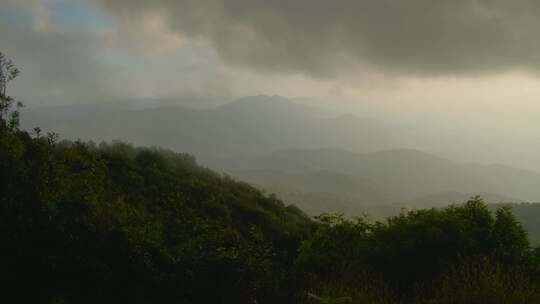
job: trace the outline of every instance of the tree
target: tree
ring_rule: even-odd
[[[527,255],[531,254],[531,248],[526,232],[513,214],[510,207],[502,207],[496,211],[496,217],[493,229],[493,236],[495,244],[495,249],[497,257],[506,262],[513,262],[521,260],[527,257]]]
[[[16,78],[19,74],[19,70],[15,66],[12,60],[8,59],[1,51],[0,54],[0,119],[12,128],[18,127],[19,123],[19,112],[16,110],[12,111],[11,109],[14,103],[18,108],[22,107],[22,103],[18,102],[12,97],[7,94],[7,87],[8,83]]]

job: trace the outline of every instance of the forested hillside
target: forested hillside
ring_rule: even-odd
[[[513,213],[516,217],[521,223],[526,231],[528,231],[529,238],[531,242],[534,246],[540,246],[540,203],[508,203],[504,204],[494,204],[489,206],[490,210],[495,210],[502,207],[506,207],[511,208]]]
[[[3,251],[2,270],[10,274],[2,284],[8,291],[15,291],[22,302],[44,303],[56,298],[75,303],[117,302],[167,302],[173,299],[189,299],[193,302],[212,302],[221,299],[242,303],[262,293],[277,301],[285,292],[278,283],[290,276],[290,268],[301,241],[308,236],[313,224],[298,208],[285,205],[274,197],[268,197],[250,186],[219,175],[197,166],[191,157],[166,151],[133,148],[120,143],[96,147],[70,142],[56,143],[53,136],[36,136],[10,129],[3,122],[1,133],[1,174],[0,221],[2,238],[9,246]],[[33,292],[20,293],[23,286]]]

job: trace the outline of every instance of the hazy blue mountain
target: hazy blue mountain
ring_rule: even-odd
[[[540,196],[540,173],[493,165],[466,164],[452,161],[419,151],[407,149],[398,149],[368,153],[357,153],[333,149],[320,149],[316,150],[296,149],[279,151],[263,156],[258,156],[219,160],[213,166],[256,184],[269,191],[274,191],[286,199],[290,199],[310,213],[323,210],[320,203],[333,195],[336,199],[336,204],[328,203],[333,210],[347,213],[353,210],[356,215],[361,211],[372,213],[381,213],[373,206],[384,206],[385,210],[395,211],[402,207],[415,208],[439,206],[462,202],[475,195],[481,195],[489,203],[529,201],[537,201]],[[322,173],[328,178],[323,188],[310,175],[320,176]],[[305,187],[297,181],[299,176],[305,177],[301,180],[312,188]],[[302,203],[300,196],[307,200]],[[298,178],[291,179],[291,175]],[[328,180],[337,181],[333,183]]]
[[[504,203],[511,202],[517,202],[521,201],[518,199],[497,194],[481,192],[471,193],[463,193],[455,191],[448,191],[444,192],[436,193],[421,197],[418,197],[408,202],[408,205],[419,207],[423,207],[444,206],[451,204],[460,204],[464,202],[477,195],[481,196],[485,201],[494,204]]]
[[[60,133],[64,138],[100,141],[119,139],[142,145],[157,145],[194,154],[203,161],[217,157],[258,154],[281,149],[298,148],[314,149],[324,147],[340,147],[355,151],[375,151],[406,143],[406,137],[402,129],[379,121],[350,115],[331,117],[322,114],[321,111],[294,103],[284,97],[263,95],[243,98],[231,103],[209,109],[199,109],[183,107],[130,108],[116,104],[96,106],[72,106],[48,108],[25,109],[23,124],[27,129],[39,125],[44,129]]]
[[[85,105],[31,109],[25,109],[23,124],[28,128],[38,125],[46,131],[58,132],[63,138],[99,141],[120,139],[139,145],[155,145],[193,154],[205,165],[253,183],[270,192],[275,192],[287,201],[298,205],[311,214],[323,211],[338,211],[351,214],[358,214],[364,211],[376,214],[399,210],[402,206],[413,207],[439,206],[463,200],[475,194],[482,194],[489,202],[540,201],[540,174],[500,165],[484,165],[456,162],[414,149],[394,149],[398,147],[411,147],[421,140],[421,135],[406,127],[351,115],[329,115],[323,111],[298,104],[282,97],[261,95],[242,98],[234,102],[210,108],[199,108],[167,106],[149,107],[141,106],[141,102],[132,107],[122,104]]]

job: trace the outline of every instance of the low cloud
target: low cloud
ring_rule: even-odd
[[[117,95],[120,90],[114,86],[118,83],[117,75],[113,75],[114,67],[108,66],[96,59],[96,53],[100,43],[100,38],[92,34],[85,35],[56,32],[48,32],[35,31],[25,28],[19,28],[0,26],[0,36],[2,40],[1,51],[14,60],[22,72],[20,78],[13,83],[13,90],[19,99],[33,103],[45,102],[60,103],[72,102],[81,99],[94,101]]]
[[[207,39],[228,64],[250,67],[260,71],[298,72],[317,77],[332,77],[348,71],[377,70],[387,74],[431,76],[436,75],[473,75],[494,73],[511,70],[525,70],[537,73],[540,68],[540,4],[533,0],[506,1],[502,0],[466,0],[444,1],[422,0],[395,1],[391,0],[306,0],[284,1],[250,0],[97,0],[113,16],[121,22],[132,22],[150,14],[159,14],[163,19],[163,23],[170,31],[194,39]]]

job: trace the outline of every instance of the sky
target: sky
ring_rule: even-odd
[[[29,106],[100,103],[151,98],[172,100],[180,105],[186,101],[211,102],[226,102],[242,96],[259,94],[278,95],[300,99],[329,109],[415,125],[449,139],[444,145],[419,147],[442,156],[466,161],[499,162],[540,171],[540,34],[540,2],[533,0],[456,0],[452,1],[422,0],[397,1],[393,0],[153,0],[0,0],[0,50],[15,61],[21,70],[21,77],[10,87],[12,94]]]

